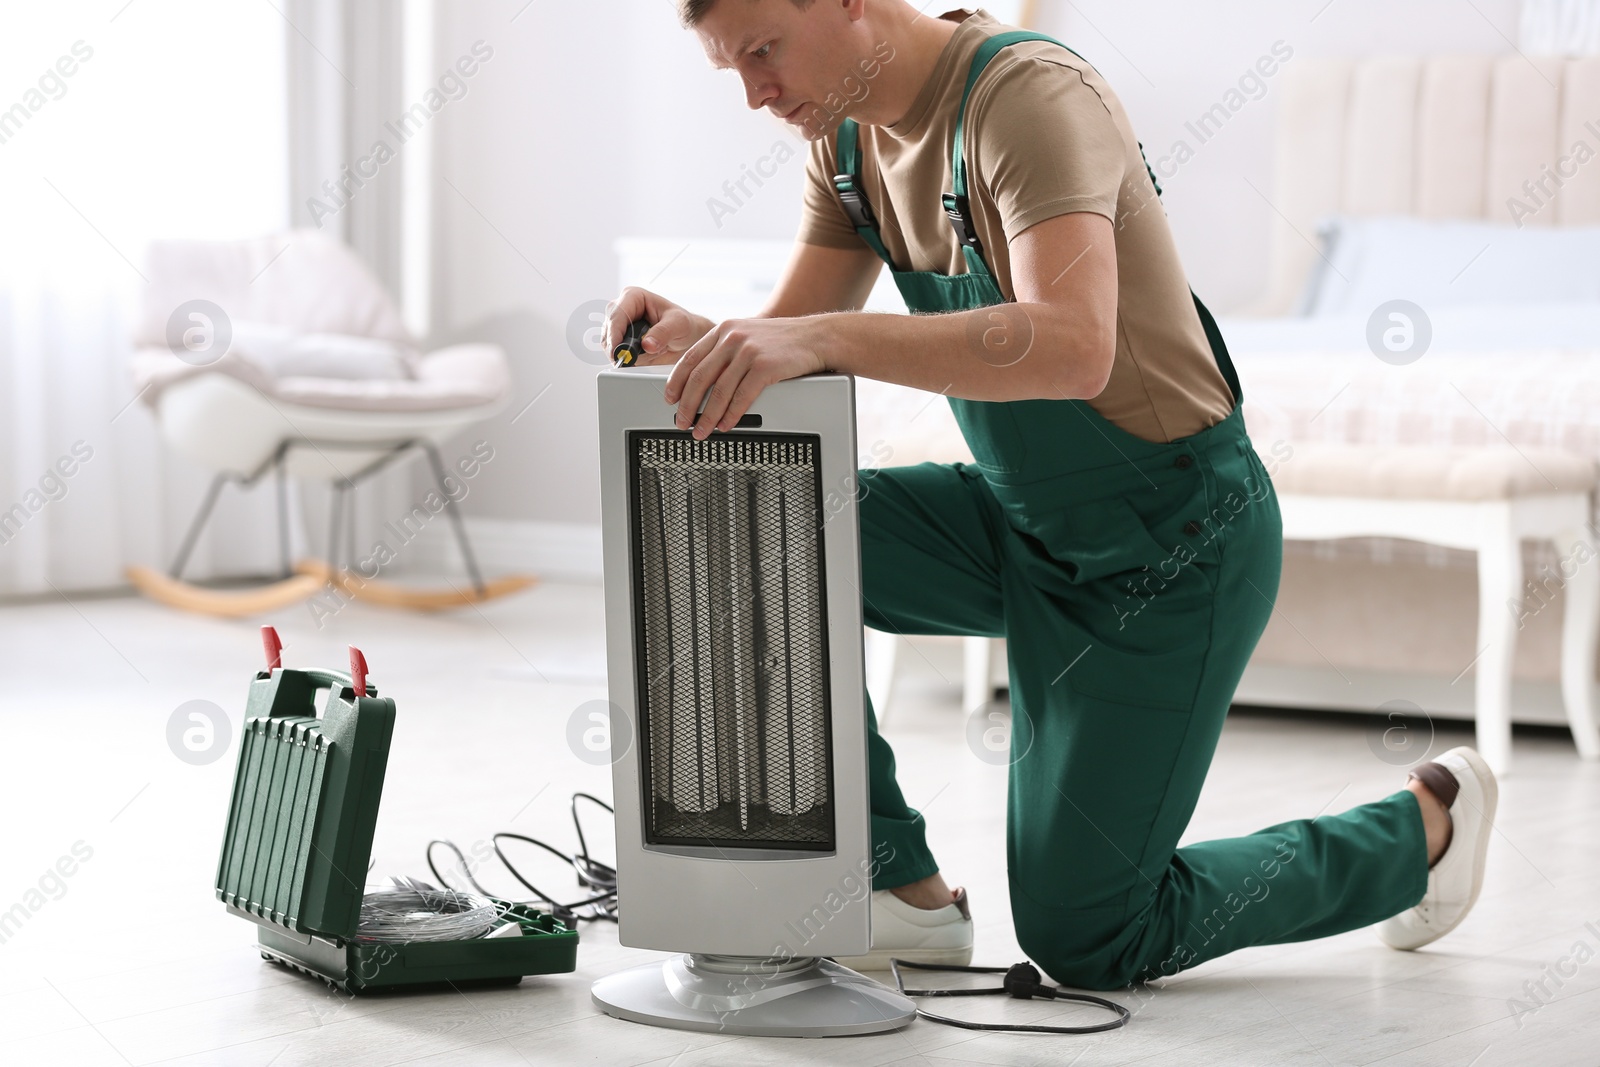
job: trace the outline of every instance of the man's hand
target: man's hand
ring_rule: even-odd
[[[707,333],[713,325],[709,319],[691,313],[661,296],[637,287],[629,287],[624,290],[608,310],[604,333],[604,348],[608,355],[623,337],[632,322],[644,316],[652,325],[642,340],[643,354],[635,362],[640,365],[671,364]]]
[[[774,383],[827,369],[820,348],[821,337],[814,318],[760,318],[729,320],[715,326],[688,349],[670,375],[665,390],[665,401],[678,404],[676,424],[681,430],[693,427],[693,436],[702,441],[715,430],[727,431],[736,425],[763,389]]]

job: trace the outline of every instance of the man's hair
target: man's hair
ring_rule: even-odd
[[[678,0],[680,19],[685,28],[693,28],[705,17],[718,0]],[[790,0],[794,5],[803,9],[809,7],[814,0]]]

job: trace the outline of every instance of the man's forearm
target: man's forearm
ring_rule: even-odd
[[[816,347],[828,369],[967,399],[992,401],[1092,398],[1104,388],[1113,353],[1093,347],[1087,339],[1100,331],[1074,329],[1063,309],[1047,304],[1007,303],[968,311],[918,315],[848,312],[815,315],[802,320],[816,331]]]

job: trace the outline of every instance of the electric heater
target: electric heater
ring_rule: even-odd
[[[610,700],[611,726],[621,943],[684,954],[603,979],[592,988],[596,1005],[614,1016],[678,1028],[780,1036],[824,1036],[894,1029],[915,1015],[909,999],[824,957],[865,953],[870,946],[870,849],[852,378],[820,374],[770,386],[734,430],[700,441],[675,428],[663,390],[670,367],[632,367],[599,374],[603,540]]]

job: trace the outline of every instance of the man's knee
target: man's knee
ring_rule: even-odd
[[[1115,909],[1106,908],[1081,911],[1058,911],[1018,906],[1013,905],[1014,927],[1018,942],[1024,953],[1054,981],[1068,987],[1101,991],[1121,989],[1159,975],[1146,974],[1132,947],[1133,938]]]

